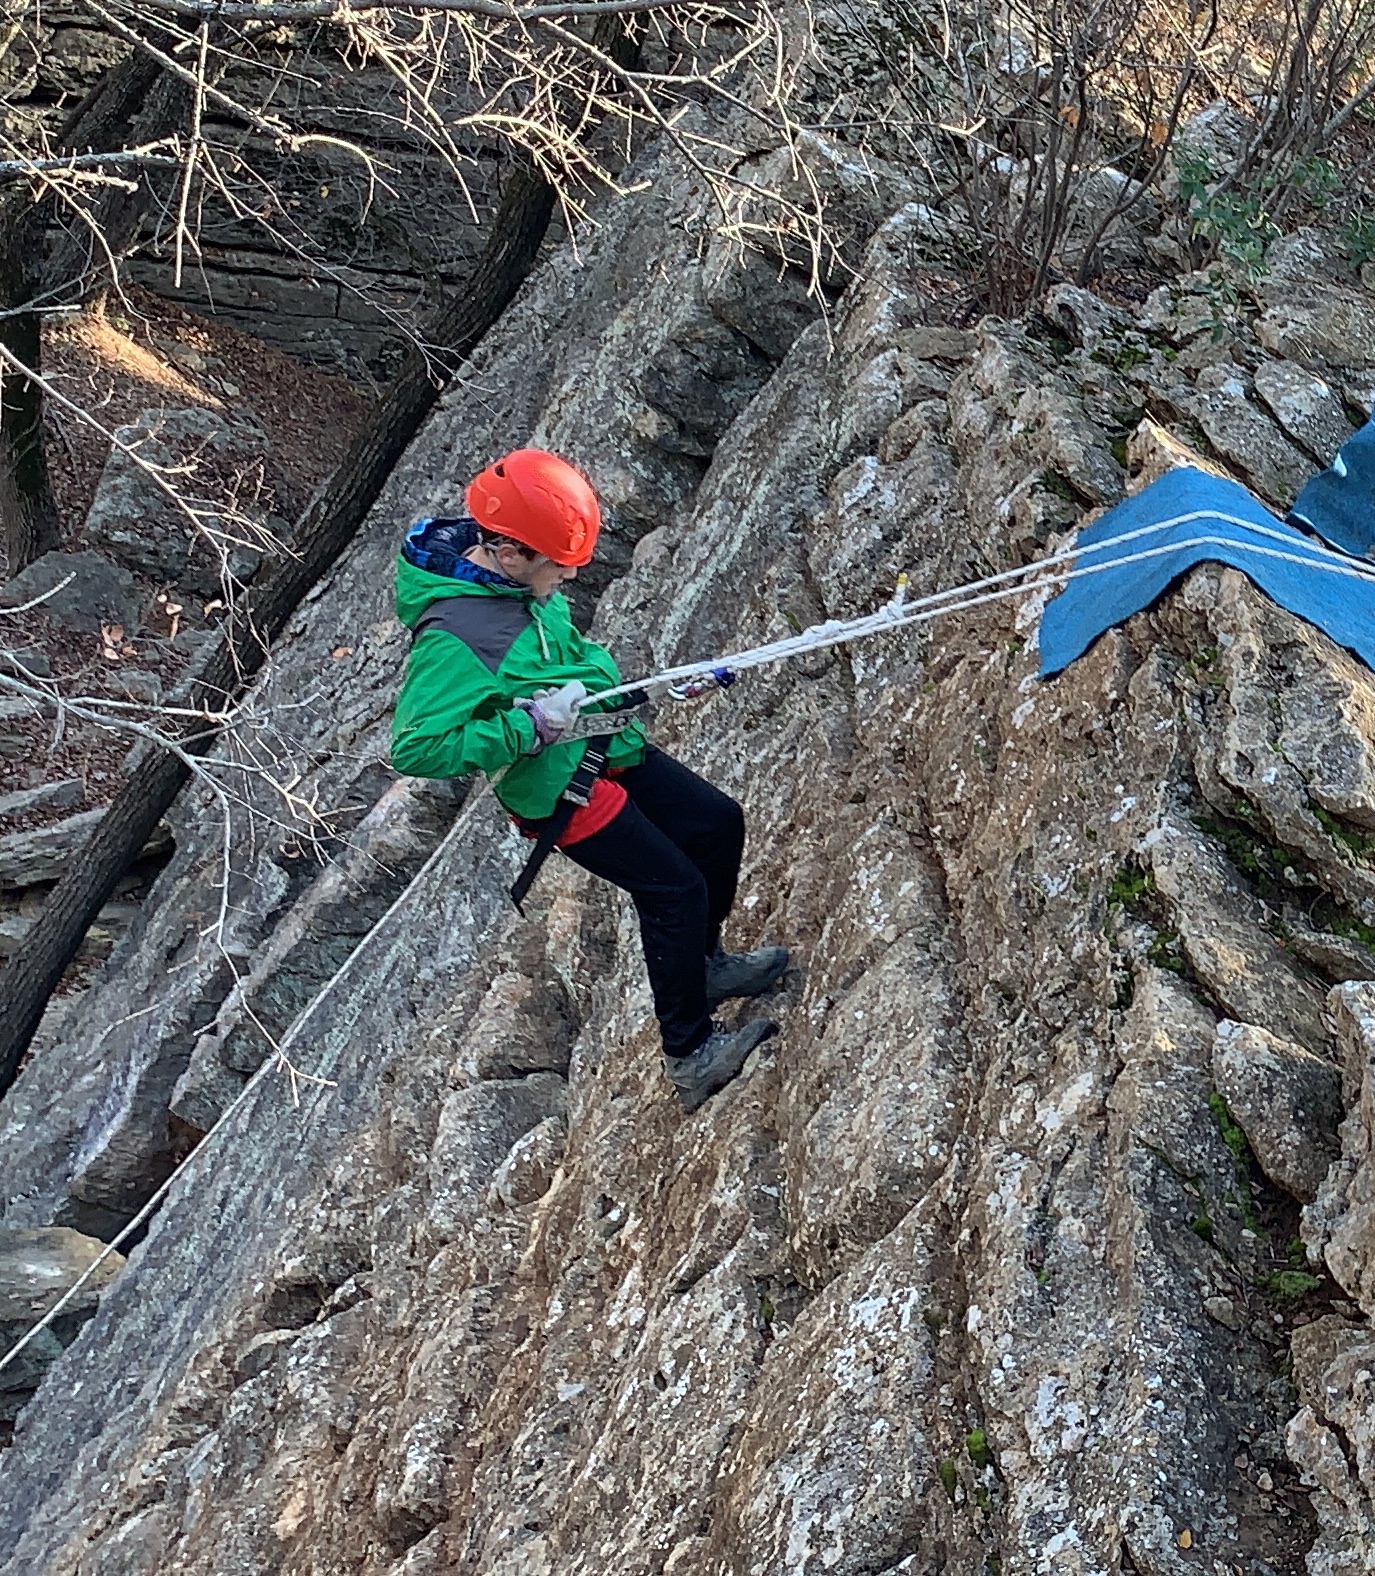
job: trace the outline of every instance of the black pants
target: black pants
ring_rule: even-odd
[[[651,744],[642,764],[619,775],[616,780],[627,790],[628,802],[609,826],[561,851],[576,863],[630,893],[638,912],[645,960],[666,1054],[681,1056],[694,1051],[711,1032],[705,992],[705,957],[719,945],[721,927],[734,902],[744,842],[744,820],[741,806]]]

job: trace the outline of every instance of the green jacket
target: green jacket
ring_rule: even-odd
[[[495,789],[500,802],[515,816],[533,821],[550,815],[588,748],[586,739],[547,747],[533,756],[534,726],[528,712],[511,708],[512,699],[580,679],[591,693],[618,685],[622,680],[609,652],[585,638],[573,624],[566,597],[557,592],[541,604],[524,588],[511,587],[482,571],[470,578],[466,561],[427,556],[454,572],[446,573],[419,567],[403,554],[397,566],[397,613],[408,629],[425,624],[412,646],[392,729],[392,764],[403,774],[435,778],[463,777],[479,771],[490,777],[506,769]],[[643,758],[646,734],[638,721],[614,737],[607,754],[609,770],[633,766]]]

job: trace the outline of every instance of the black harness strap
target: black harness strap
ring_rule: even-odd
[[[535,845],[519,877],[510,890],[510,895],[519,912],[524,915],[523,903],[542,866],[567,828],[576,809],[590,803],[595,783],[606,767],[607,751],[616,735],[608,734],[594,737],[589,740],[580,765],[565,789],[553,813],[541,822],[528,824],[539,828]]]

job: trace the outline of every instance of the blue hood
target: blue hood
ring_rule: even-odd
[[[402,555],[406,562],[423,571],[453,579],[504,589],[529,590],[525,586],[499,573],[485,569],[463,556],[479,543],[479,527],[470,516],[421,519],[408,530],[402,549]]]

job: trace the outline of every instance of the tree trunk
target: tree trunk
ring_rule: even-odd
[[[49,478],[43,429],[43,391],[29,379],[0,368],[0,532],[11,577],[45,552],[60,546],[60,521]],[[0,341],[14,356],[36,372],[41,371],[41,318],[38,312],[21,310],[43,295],[42,305],[56,305],[79,298],[80,291],[64,291],[65,276],[41,264],[45,231],[52,218],[52,196],[33,201],[30,191],[16,186],[0,204],[0,314]],[[124,142],[131,120],[140,123],[139,109],[159,76],[158,66],[137,54],[108,71],[64,127],[58,143],[67,151],[112,151]],[[139,184],[142,203],[132,221],[135,229],[147,202],[147,179]],[[127,228],[131,217],[122,209],[109,215],[114,224]],[[74,258],[68,254],[58,266],[71,267]],[[134,199],[119,193],[127,209]]]
[[[110,258],[121,263],[136,241],[150,207],[161,198],[165,203],[180,177],[180,171],[148,167],[140,172],[135,192],[116,188],[106,190],[92,208],[91,222],[69,223],[60,230],[52,245],[44,272],[48,288],[63,303],[86,302],[111,283]],[[167,136],[188,120],[192,89],[178,77],[155,74],[152,81],[144,91],[143,105],[126,130],[118,131],[119,144],[144,145]],[[79,130],[90,130],[89,118]]]
[[[38,557],[60,545],[60,522],[49,476],[42,427],[42,391],[33,381],[0,364],[0,526],[9,577],[18,573]],[[41,353],[40,317],[32,311],[8,315],[31,301],[35,282],[33,262],[41,232],[32,203],[19,212],[16,203],[0,210],[0,225],[8,238],[0,249],[0,342],[21,362],[39,372]]]
[[[197,702],[218,708],[242,691],[264,662],[268,648],[310,588],[347,547],[440,391],[436,371],[447,381],[505,309],[534,264],[553,209],[554,189],[530,170],[521,167],[507,183],[487,247],[463,290],[443,307],[423,338],[432,347],[428,359],[414,350],[351,452],[298,524],[289,554],[279,558],[244,598],[244,607],[222,626],[204,669]],[[0,977],[0,1095],[10,1087],[49,998],[78,949],[85,932],[190,775],[189,768],[166,750],[147,751],[78,856],[72,858],[38,919]],[[186,745],[187,752],[204,753],[213,741],[200,739]],[[205,726],[187,723],[184,737]]]

